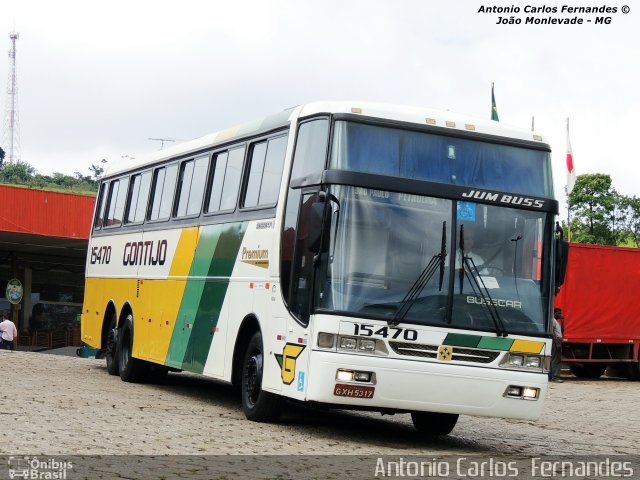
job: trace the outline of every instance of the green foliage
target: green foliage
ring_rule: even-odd
[[[99,180],[104,172],[104,168],[99,165],[95,164],[90,164],[92,165],[88,168],[92,173],[93,179],[97,181]],[[106,159],[101,162],[106,162]]]
[[[56,172],[50,176],[37,174],[36,169],[28,163],[22,162],[12,164],[5,164],[0,167],[0,183],[26,186],[32,188],[60,191],[71,191],[75,193],[95,193],[97,190],[98,181],[93,179],[90,175],[84,176],[77,172],[75,177]]]
[[[19,162],[21,163],[9,164],[4,164],[0,169],[0,181],[7,183],[24,184],[28,182],[34,175],[36,171],[35,168],[27,163]]]
[[[635,196],[631,197],[624,197],[621,203],[621,209],[623,213],[623,223],[627,239],[627,246],[633,246],[637,248],[640,247],[640,198]]]
[[[571,240],[580,243],[607,245],[623,245],[628,246],[631,242],[637,246],[640,241],[640,200],[619,194],[613,187],[611,176],[604,174],[588,174],[578,176],[574,189],[569,196]]]

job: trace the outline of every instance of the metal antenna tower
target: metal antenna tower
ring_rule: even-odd
[[[12,43],[12,46],[8,53],[10,64],[7,86],[7,98],[4,122],[3,138],[2,145],[5,151],[6,155],[5,161],[9,163],[20,163],[20,157],[19,129],[18,114],[18,94],[17,83],[16,60],[16,41],[19,37],[18,33],[14,31],[9,33],[9,37]]]

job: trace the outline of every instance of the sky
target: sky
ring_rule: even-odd
[[[640,4],[624,0],[505,1],[499,0],[323,0],[145,1],[0,0],[0,51],[10,49],[9,31],[17,30],[17,71],[21,160],[34,166],[39,173],[90,174],[89,166],[106,159],[108,164],[158,150],[162,143],[149,138],[188,140],[317,99],[384,102],[441,109],[488,119],[491,113],[491,86],[493,82],[500,122],[530,130],[533,115],[537,132],[545,136],[551,145],[556,196],[564,206],[566,177],[566,119],[570,117],[570,135],[576,173],[610,173],[615,189],[626,195],[640,195],[640,157],[637,146],[640,106]],[[609,24],[594,24],[597,14],[524,14],[524,6],[605,6],[617,8]],[[526,25],[526,17],[583,18],[583,25]],[[9,59],[0,55],[0,104],[4,122]],[[521,8],[519,13],[481,13],[479,8],[507,5]],[[499,17],[521,19],[521,24],[497,24]],[[628,15],[621,12],[626,3],[631,7]]]

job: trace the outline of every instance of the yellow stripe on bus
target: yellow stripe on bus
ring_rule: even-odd
[[[149,318],[144,320],[142,329],[136,329],[136,344],[144,347],[139,353],[142,358],[163,364],[164,365],[178,314],[186,283],[195,253],[200,231],[198,227],[186,228],[182,231],[169,273],[170,279],[146,280],[141,288],[141,298],[146,299],[146,304],[143,310],[148,313]],[[138,333],[143,333],[139,337]]]
[[[541,353],[545,345],[545,342],[540,342],[532,341],[516,339],[509,350],[513,352],[532,353],[537,354]]]

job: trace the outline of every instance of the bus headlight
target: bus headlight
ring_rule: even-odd
[[[512,353],[508,352],[503,358],[500,363],[500,367],[520,370],[542,372],[547,368],[548,361],[547,357],[539,355],[534,355],[519,353]]]
[[[517,355],[509,354],[507,358],[508,358],[507,362],[509,366],[519,367],[523,366],[524,362],[524,356],[522,355]]]
[[[337,346],[339,351],[368,354],[381,355],[388,355],[388,350],[383,340],[369,338],[345,336],[339,336]]]
[[[375,340],[364,339],[360,339],[358,343],[358,346],[359,350],[372,352],[375,351],[376,344]]]
[[[320,332],[318,335],[318,340],[317,344],[319,348],[333,349],[335,342],[335,334]]]
[[[505,397],[517,399],[530,400],[536,400],[539,398],[540,390],[541,389],[534,387],[509,385],[504,394]]]
[[[542,365],[542,361],[541,357],[537,356],[527,356],[526,359],[525,365],[526,367],[539,369]]]
[[[342,336],[344,337],[340,337],[340,342],[339,347],[342,349],[351,350],[355,350],[357,345],[357,339],[353,337],[346,337]]]

